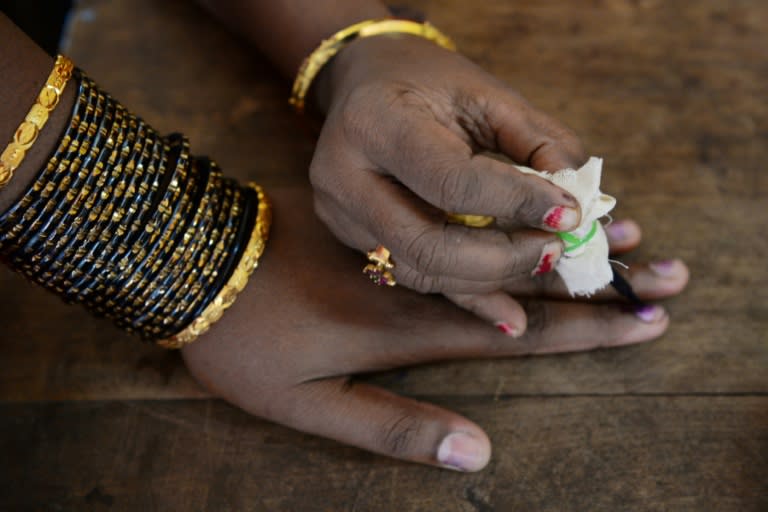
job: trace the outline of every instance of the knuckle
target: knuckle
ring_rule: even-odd
[[[454,94],[454,109],[453,116],[461,127],[469,136],[469,142],[480,148],[498,149],[498,144],[491,115],[493,111],[491,99],[480,90],[472,90],[463,89]]]
[[[504,277],[525,277],[529,275],[531,271],[527,266],[521,253],[516,250],[510,250],[506,255],[507,259],[503,267]]]
[[[408,123],[403,121],[402,116],[382,116],[382,112],[408,111],[412,117],[419,110],[424,110],[423,102],[418,95],[405,85],[383,88],[377,83],[366,83],[355,88],[347,97],[339,111],[339,122],[346,140],[364,147],[374,155],[390,154],[393,144],[397,147],[408,147],[411,134]]]
[[[385,453],[395,457],[402,457],[411,452],[414,445],[419,437],[423,427],[423,421],[419,418],[407,413],[403,413],[382,425],[377,437],[376,441],[381,450]]]
[[[582,142],[575,132],[570,127],[563,126],[559,134],[559,138],[560,144],[567,153],[579,163],[586,161],[586,154]]]
[[[409,268],[403,275],[402,279],[398,278],[398,282],[399,282],[408,288],[423,294],[426,294],[440,292],[442,287],[439,282],[441,280],[423,274]]]
[[[514,216],[519,220],[538,219],[540,216],[539,212],[544,205],[539,201],[533,185],[524,181],[516,186],[511,187],[512,193],[508,201],[515,210]]]
[[[527,321],[527,328],[525,334],[535,339],[547,330],[552,323],[553,317],[551,307],[546,303],[539,301],[527,301],[522,304],[526,313]]]
[[[324,182],[323,177],[323,165],[318,157],[317,152],[310,163],[309,170],[309,181],[313,188],[321,188]]]
[[[315,196],[314,205],[314,209],[316,214],[319,219],[333,234],[342,243],[349,247],[362,250],[360,246],[360,241],[356,235],[356,230],[347,217],[340,213],[326,200],[319,199]]]
[[[429,275],[441,275],[449,266],[450,253],[445,249],[447,248],[444,233],[431,226],[412,236],[405,245],[404,250],[407,259],[417,271]]]
[[[476,315],[478,315],[483,312],[483,305],[481,297],[476,294],[459,294],[451,297],[456,304],[462,308]]]
[[[587,156],[580,139],[574,131],[568,127],[563,125],[558,125],[549,133],[548,140],[541,148],[541,153],[548,153],[554,158],[561,162],[569,162],[568,166],[577,168],[587,160]],[[554,171],[558,169],[550,169]]]
[[[534,292],[536,296],[544,296],[560,287],[564,286],[562,279],[557,272],[552,271],[542,274],[536,276],[531,280],[534,287]]]
[[[478,198],[481,192],[480,181],[479,176],[474,172],[468,171],[459,166],[449,163],[443,164],[443,169],[436,170],[432,174],[439,177],[439,181],[436,186],[438,206],[449,211],[456,211],[461,213],[467,208],[467,204]]]
[[[313,204],[314,210],[319,219],[326,225],[332,224],[332,215],[331,210],[327,203],[327,201],[318,194],[314,194],[313,200]]]
[[[313,190],[321,192],[333,197],[344,190],[344,174],[337,162],[336,158],[315,154],[309,168],[308,177]]]
[[[407,237],[400,236],[404,228],[400,228],[398,220],[399,214],[390,208],[367,205],[362,205],[358,210],[357,217],[370,228],[371,232],[381,239],[392,245],[387,247],[395,253],[400,252],[406,243]]]
[[[343,104],[343,106],[338,113],[340,123],[344,134],[347,139],[353,141],[360,141],[368,139],[370,134],[376,132],[374,125],[377,116],[367,115],[372,105],[371,98],[376,98],[377,94],[375,88],[370,85],[361,85],[350,92]]]

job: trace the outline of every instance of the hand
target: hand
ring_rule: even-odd
[[[532,107],[521,96],[459,54],[450,52],[420,38],[380,36],[356,41],[337,55],[317,84],[319,104],[328,111],[310,170],[317,213],[341,241],[363,253],[381,244],[391,251],[398,284],[426,293],[439,292],[463,307],[470,303],[473,311],[491,322],[515,325],[518,333],[524,332],[526,321],[522,306],[500,290],[506,282],[531,277],[546,254],[553,263],[562,255],[562,245],[552,231],[567,231],[579,224],[579,206],[570,194],[542,179],[520,173],[513,166],[482,153],[486,150],[503,154],[515,161],[544,171],[579,167],[586,159],[577,138],[566,127]],[[497,216],[496,229],[475,229],[446,222],[446,212]]]
[[[458,314],[449,303],[433,296],[417,295],[401,288],[376,287],[360,273],[365,259],[339,245],[311,213],[311,193],[305,189],[271,190],[276,215],[270,241],[249,285],[228,312],[205,336],[183,349],[183,356],[190,371],[205,388],[248,412],[285,425],[396,458],[469,471],[480,470],[490,458],[490,441],[478,425],[448,410],[397,395],[351,378],[354,374],[441,360],[579,351],[642,342],[659,336],[667,329],[669,318],[660,306],[636,313],[628,310],[609,288],[588,302],[562,301],[564,289],[556,276],[521,281],[521,292],[529,296],[525,302],[530,321],[527,333],[516,340],[494,331],[469,314]],[[678,294],[687,283],[688,271],[680,261],[651,265],[636,264],[626,276],[643,298],[660,298]],[[641,232],[632,221],[613,224],[624,231],[623,240],[617,240],[618,229],[613,229],[614,246],[626,250],[638,244]],[[517,286],[512,280],[504,285],[512,291]]]

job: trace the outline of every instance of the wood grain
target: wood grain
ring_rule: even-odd
[[[495,454],[490,466],[480,474],[466,475],[385,459],[257,420],[218,401],[138,401],[0,405],[0,444],[6,465],[0,485],[0,507],[4,510],[38,510],[333,511],[375,511],[386,510],[506,512],[516,510],[555,511],[646,510],[759,512],[768,506],[768,400],[764,397],[605,397],[504,399],[444,397],[440,402],[484,422],[494,442]],[[17,482],[36,492],[18,492]]]
[[[480,5],[424,1],[414,2],[457,39],[465,52],[576,129],[592,152],[607,158],[606,189],[620,198],[617,215],[637,218],[645,228],[645,244],[627,261],[680,255],[691,265],[693,280],[684,295],[668,302],[674,325],[663,339],[649,346],[564,357],[452,364],[381,377],[400,390],[415,393],[477,394],[493,392],[500,384],[509,393],[764,392],[768,389],[768,273],[766,269],[768,215],[765,210],[768,175],[760,167],[768,158],[768,108],[759,87],[768,82],[761,24],[767,10],[758,2],[736,2],[726,10],[716,0],[686,5],[658,2],[546,2],[536,3],[484,2]],[[312,125],[292,114],[285,101],[285,84],[268,65],[188,2],[145,2],[84,2],[74,19],[67,49],[86,70],[116,96],[163,131],[184,130],[199,153],[215,155],[229,173],[273,186],[304,184],[313,146]],[[21,279],[0,269],[0,319],[7,327],[0,339],[5,356],[0,363],[0,397],[11,399],[186,397],[201,396],[176,357],[136,343],[114,329],[23,284]]]
[[[488,430],[496,450],[490,467],[480,475],[460,475],[392,461],[252,418],[224,404],[206,397],[188,375],[178,355],[144,345],[0,269],[0,442],[6,458],[0,472],[0,510],[454,510],[461,511],[558,510],[628,510],[755,511],[768,509],[768,254],[766,198],[768,194],[768,104],[765,100],[768,4],[754,0],[675,2],[655,0],[509,1],[409,0],[456,40],[465,53],[576,130],[590,152],[606,159],[605,189],[619,198],[618,216],[632,216],[644,226],[645,242],[626,262],[676,255],[691,266],[692,282],[684,295],[666,302],[674,323],[662,340],[643,346],[563,356],[449,363],[381,374],[370,378],[395,391],[425,398],[468,415]],[[100,84],[162,131],[184,131],[198,154],[212,154],[230,175],[256,179],[269,188],[305,186],[316,126],[288,110],[285,83],[267,63],[187,1],[82,1],[73,17],[66,50]]]

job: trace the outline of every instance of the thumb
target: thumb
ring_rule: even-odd
[[[472,472],[480,470],[487,465],[491,452],[490,441],[481,428],[464,417],[434,405],[402,397],[378,387],[341,378],[311,381],[293,388],[289,406],[290,416],[278,420],[293,428],[332,439],[377,453],[405,460],[443,467],[454,470]]]

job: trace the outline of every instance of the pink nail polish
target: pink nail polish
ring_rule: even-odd
[[[664,313],[664,309],[659,306],[655,305],[648,305],[635,309],[634,313],[637,318],[646,323],[654,323],[658,321],[663,317]]]
[[[613,222],[605,228],[608,235],[609,239],[613,241],[620,242],[627,238],[627,230],[625,225],[621,222]]]
[[[675,271],[676,261],[674,260],[662,260],[655,262],[649,263],[649,268],[655,273],[661,277],[670,277],[675,274],[674,269]]]
[[[506,322],[499,321],[494,324],[498,330],[508,336],[515,338],[519,336],[519,330],[510,324]]]
[[[456,432],[448,435],[443,439],[438,448],[437,455],[437,460],[445,467],[461,471],[477,471],[483,468],[487,464],[490,454],[489,450],[480,440],[469,434],[461,432]]]
[[[557,231],[568,231],[577,227],[578,217],[577,211],[572,208],[561,206],[552,207],[545,215],[544,220],[545,225]]]

